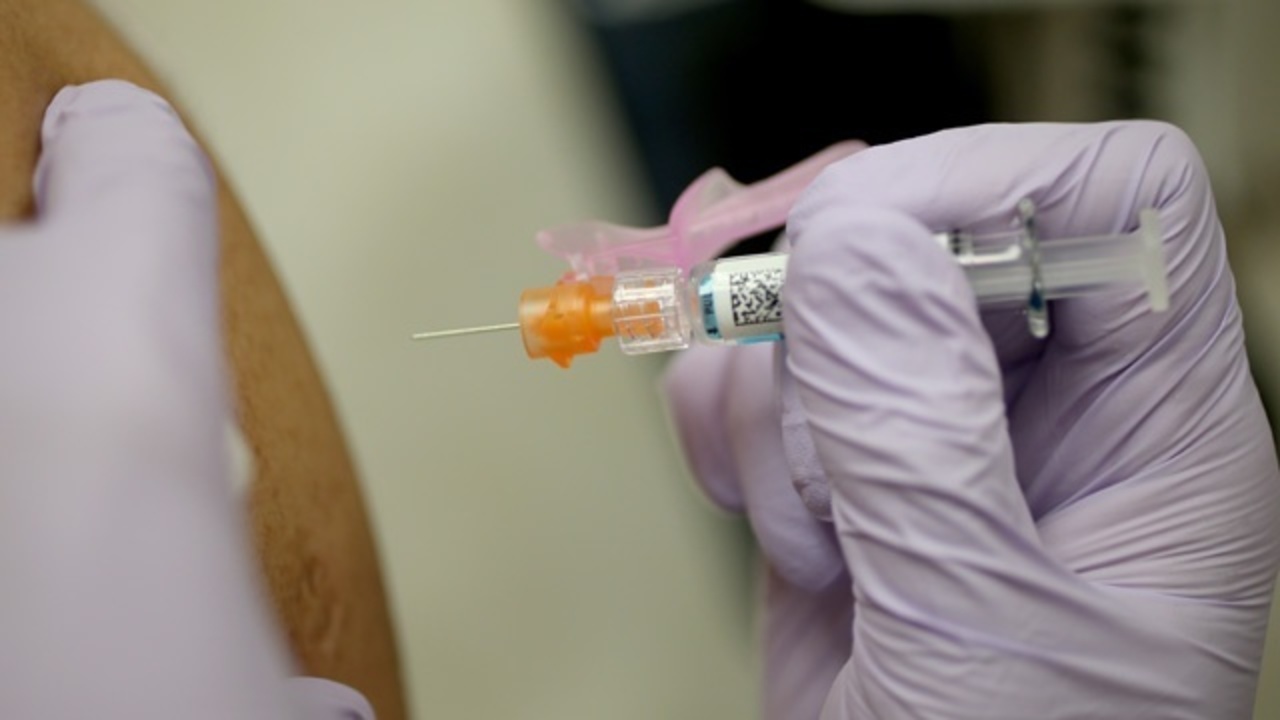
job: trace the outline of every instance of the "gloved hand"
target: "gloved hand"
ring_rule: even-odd
[[[107,81],[62,90],[46,113],[36,185],[38,220],[0,229],[0,578],[0,718],[78,718],[290,718],[309,701],[314,686],[289,687],[287,653],[259,586],[242,510],[228,483],[225,435],[230,417],[219,320],[217,202],[214,177],[205,157],[171,108],[159,97],[123,82]],[[322,717],[359,717],[336,712],[336,699]]]
[[[713,500],[748,514],[769,565],[765,641],[765,705],[767,718],[1250,718],[1280,544],[1280,476],[1266,419],[1249,370],[1223,235],[1204,168],[1191,142],[1179,130],[1157,122],[989,126],[950,131],[864,151],[826,171],[793,210],[787,231],[793,247],[784,296],[785,346],[696,350],[677,360],[666,378],[666,391],[692,468]],[[1137,286],[1051,303],[1052,333],[1044,342],[1032,338],[1018,309],[979,312],[962,271],[929,237],[936,230],[1004,231],[1021,197],[1036,202],[1042,238],[1131,232],[1141,208],[1155,207],[1163,222],[1172,307],[1157,315]]]

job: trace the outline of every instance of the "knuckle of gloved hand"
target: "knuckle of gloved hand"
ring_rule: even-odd
[[[1175,125],[1161,121],[1132,121],[1126,129],[1136,165],[1141,173],[1140,206],[1158,209],[1163,219],[1167,250],[1179,250],[1168,246],[1169,240],[1186,237],[1194,241],[1203,241],[1205,233],[1195,233],[1194,223],[1215,217],[1214,201],[1208,171],[1196,145],[1187,133]]]
[[[1179,127],[1169,122],[1153,120],[1137,120],[1128,122],[1125,130],[1129,143],[1139,155],[1140,166],[1144,175],[1144,181],[1157,198],[1167,203],[1206,195],[1208,191],[1208,175],[1199,151],[1191,137]]]
[[[1202,158],[1192,138],[1177,126],[1162,121],[1135,121],[1127,128],[1141,171],[1140,207],[1154,207],[1159,213],[1162,227],[1165,265],[1167,272],[1173,318],[1193,307],[1229,309],[1234,297],[1221,280],[1226,260],[1225,238],[1217,215],[1209,174]]]

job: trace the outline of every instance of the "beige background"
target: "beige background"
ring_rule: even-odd
[[[667,434],[654,388],[659,361],[620,358],[610,347],[567,372],[525,359],[515,336],[492,336],[415,346],[406,341],[410,331],[510,321],[519,288],[553,280],[562,268],[531,243],[538,228],[590,216],[635,223],[646,216],[638,173],[586,49],[556,3],[524,0],[219,0],[96,0],[178,92],[212,142],[278,265],[329,382],[364,479],[387,569],[413,706],[420,718],[730,718],[755,714],[755,655],[739,526],[711,510],[692,488]],[[1186,127],[1209,160],[1229,232],[1259,376],[1280,367],[1279,218],[1272,193],[1280,177],[1280,86],[1275,83],[1280,4],[1266,0],[1224,0],[1171,7],[1148,40],[1164,71],[1150,79],[1164,116]],[[1011,72],[998,78],[1007,119],[1096,119],[1099,2],[1023,15],[994,26]],[[1280,720],[1280,632],[1273,631],[1258,720]]]

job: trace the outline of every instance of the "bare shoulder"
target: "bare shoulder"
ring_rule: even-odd
[[[368,696],[382,720],[398,720],[406,716],[395,645],[376,551],[359,486],[340,428],[311,354],[273,270],[230,188],[220,179],[220,214],[223,248],[222,280],[229,356],[236,383],[241,426],[254,455],[258,474],[251,494],[252,526],[264,575],[295,654],[305,672],[350,684]],[[112,76],[165,93],[152,74],[97,15],[77,0],[0,0],[0,220],[19,218],[31,212],[30,179],[38,151],[38,130],[44,108],[60,87]]]

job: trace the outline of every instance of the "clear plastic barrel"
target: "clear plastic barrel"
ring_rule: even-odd
[[[1165,309],[1168,303],[1162,242],[1158,220],[1153,210],[1142,213],[1140,230],[1130,234],[1044,240],[1038,244],[1038,260],[1045,299],[1056,299],[1083,295],[1124,284],[1142,283],[1148,293],[1151,306],[1157,311]],[[1026,246],[1021,231],[972,238],[961,233],[947,238],[958,263],[962,266],[979,302],[985,305],[1027,302],[1033,280],[1033,259],[1031,249]]]

